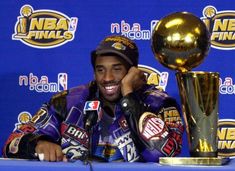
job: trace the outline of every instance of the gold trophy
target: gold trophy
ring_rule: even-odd
[[[14,38],[27,38],[28,33],[29,31],[29,27],[28,29],[30,22],[30,16],[32,15],[33,11],[32,7],[28,5],[24,5],[21,9],[20,14],[21,12],[21,17],[19,17],[17,27],[17,31],[15,35],[14,34]]]
[[[176,76],[180,94],[182,106],[183,115],[186,126],[187,136],[188,138],[190,157],[180,158],[160,158],[160,163],[165,164],[196,164],[221,165],[222,161],[217,156],[218,139],[217,136],[218,112],[219,73],[213,72],[190,71],[195,67],[202,63],[202,62],[209,52],[210,44],[210,34],[205,24],[199,18],[188,12],[178,12],[169,15],[161,19],[155,26],[152,36],[152,49],[156,59],[162,64],[168,68],[175,70],[177,70]]]

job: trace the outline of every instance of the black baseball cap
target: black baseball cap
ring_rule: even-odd
[[[136,45],[133,41],[128,38],[124,36],[118,35],[110,35],[112,36],[108,36],[102,40],[99,44],[96,49],[91,52],[91,62],[94,68],[95,64],[95,60],[97,56],[101,56],[107,54],[114,54],[120,57],[126,61],[130,66],[136,66],[138,65],[138,61],[139,55],[138,49]]]

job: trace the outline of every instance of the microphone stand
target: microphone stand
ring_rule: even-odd
[[[85,165],[90,164],[91,164],[90,161],[92,158],[92,139],[93,131],[93,127],[87,127],[86,130],[88,133],[88,154],[87,152],[85,156],[84,163]]]
[[[89,136],[88,147],[88,160],[89,158],[92,159],[92,151],[93,153],[92,148],[92,141],[93,131],[93,127],[89,129],[88,132]]]
[[[92,154],[92,141],[93,127],[87,127],[86,129],[88,133],[88,153],[86,153],[85,158],[83,161],[83,162],[85,165],[89,165],[90,169],[90,171],[93,171],[92,162],[91,164]]]

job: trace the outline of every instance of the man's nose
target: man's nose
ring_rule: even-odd
[[[113,74],[111,73],[113,72],[106,72],[104,78],[105,81],[112,81],[114,78]]]

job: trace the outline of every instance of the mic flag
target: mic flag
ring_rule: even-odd
[[[96,101],[98,100],[94,101],[88,101],[85,103],[84,110],[84,114],[85,114],[84,118],[84,122],[85,126],[84,124],[86,130],[90,130],[101,118],[102,114],[101,110],[100,101]]]

